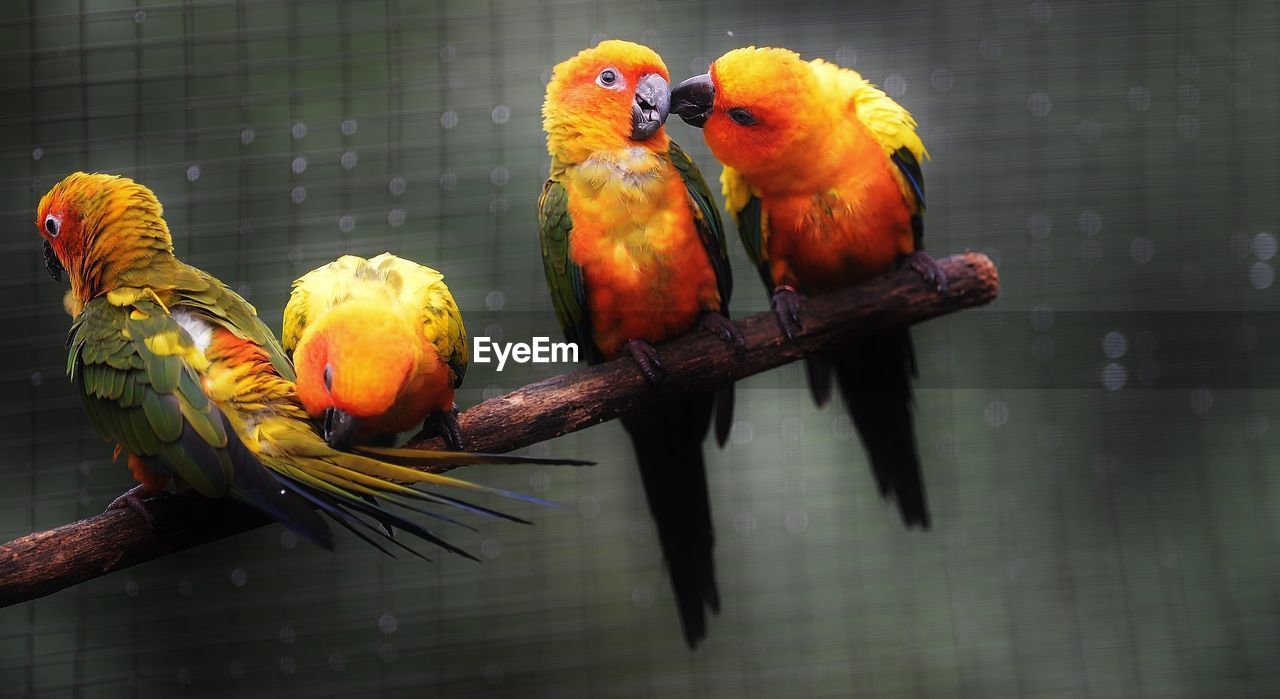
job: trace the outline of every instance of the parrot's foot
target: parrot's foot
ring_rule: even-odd
[[[909,255],[906,260],[907,265],[921,275],[927,284],[935,287],[938,292],[945,294],[948,289],[948,280],[945,273],[937,262],[922,249]]]
[[[780,285],[774,289],[771,301],[771,305],[779,325],[787,338],[794,342],[796,333],[801,329],[800,316],[800,308],[806,297],[788,285]]]
[[[428,415],[421,430],[408,441],[412,443],[438,436],[444,440],[447,449],[454,451],[465,451],[466,447],[457,418],[458,408],[455,403],[451,410],[434,412]]]
[[[707,312],[702,315],[699,324],[705,330],[720,337],[723,341],[732,346],[739,356],[745,354],[747,349],[745,338],[739,329],[728,317],[716,312]]]
[[[143,496],[162,496],[166,491],[152,494],[148,492],[144,485],[137,485],[112,501],[107,507],[107,511],[126,508],[131,509],[143,517],[149,528],[154,531],[159,529],[157,522],[153,514],[147,506]]]
[[[428,420],[434,422],[437,433],[442,436],[448,449],[455,451],[465,451],[465,443],[457,417],[458,412],[456,404],[451,411],[445,412],[437,412],[428,417]]]
[[[623,344],[623,349],[631,355],[637,365],[640,372],[651,385],[657,384],[664,376],[665,372],[656,349],[648,342],[641,340],[630,340]]]

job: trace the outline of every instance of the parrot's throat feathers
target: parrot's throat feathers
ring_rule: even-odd
[[[616,196],[622,199],[646,199],[665,195],[665,190],[663,177],[664,163],[659,155],[643,147],[633,147],[617,151],[601,152],[594,154],[577,167],[574,174],[587,190],[603,196]]]
[[[629,138],[630,124],[629,119],[625,131],[613,126],[613,120],[607,117],[593,120],[566,116],[556,110],[548,111],[544,124],[547,135],[548,153],[552,156],[552,175],[567,168],[582,164],[586,161],[604,155],[615,157],[628,152],[644,152],[657,157],[670,149],[670,140],[662,128],[644,140],[637,141]]]

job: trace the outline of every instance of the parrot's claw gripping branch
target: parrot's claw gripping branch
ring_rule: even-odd
[[[939,293],[946,294],[948,290],[948,280],[945,272],[941,268],[937,261],[933,259],[930,255],[922,250],[917,250],[907,257],[907,265],[921,275],[926,282],[934,286]]]
[[[648,342],[641,340],[629,340],[623,345],[624,349],[632,358],[641,373],[650,385],[656,385],[664,379],[666,372],[657,350]]]
[[[745,337],[734,323],[727,317],[715,312],[709,312],[702,315],[699,323],[700,327],[720,338],[740,355],[745,353],[747,349]]]
[[[796,336],[800,333],[800,307],[807,298],[789,286],[784,285],[776,288],[771,296],[771,305],[779,326],[788,340],[795,341]]]
[[[626,357],[549,378],[484,402],[458,415],[458,422],[472,450],[503,453],[586,428],[645,407],[667,392],[719,387],[727,380],[736,380],[794,361],[808,353],[831,347],[844,338],[923,321],[994,300],[999,294],[998,273],[989,258],[974,252],[935,261],[949,283],[945,296],[914,269],[902,269],[856,286],[804,301],[804,328],[797,328],[793,341],[783,336],[773,312],[758,313],[737,323],[748,348],[742,355],[708,332],[696,332],[661,347],[666,378],[655,388],[636,372],[633,359]],[[50,531],[35,532],[0,546],[0,607],[42,597],[104,574],[265,525],[269,520],[246,507],[185,493],[146,502],[158,529],[152,530],[144,520],[118,508]],[[441,437],[411,441],[411,448],[439,449],[445,446]]]
[[[152,530],[158,530],[158,523],[150,510],[144,497],[150,495],[144,485],[137,485],[123,493],[108,505],[107,510],[126,509],[131,509],[141,515]],[[154,497],[163,497],[168,491],[162,491]]]
[[[461,451],[466,450],[466,441],[462,433],[457,419],[458,411],[456,404],[450,412],[439,412],[429,415],[421,430],[411,441],[420,441],[436,436],[442,437],[447,449],[453,451]]]

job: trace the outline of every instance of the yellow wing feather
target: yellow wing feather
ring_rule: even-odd
[[[726,210],[736,217],[739,212],[745,207],[754,193],[745,177],[736,170],[727,165],[723,167],[720,179],[722,187],[722,193],[725,200]]]
[[[846,94],[851,96],[851,105],[857,116],[889,155],[905,147],[921,162],[929,157],[922,141],[916,132],[917,122],[906,109],[855,71],[832,64],[821,59],[814,59],[810,64],[821,83],[824,92],[828,94]]]

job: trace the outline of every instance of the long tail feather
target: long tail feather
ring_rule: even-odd
[[[343,502],[344,507],[357,511],[378,521],[382,525],[395,527],[457,555],[479,562],[480,560],[468,552],[445,540],[429,530],[392,512],[374,505],[370,505],[359,499]]]
[[[353,481],[362,482],[375,491],[405,492],[407,488],[403,484],[425,484],[449,487],[489,494],[553,508],[565,508],[560,503],[513,491],[487,486],[446,475],[418,470],[367,456],[330,449],[326,445],[318,447],[308,442],[310,450],[306,458],[294,459],[291,463],[278,465],[281,471],[303,471],[306,475],[344,487]]]
[[[882,495],[896,501],[905,525],[928,528],[930,522],[913,424],[911,383],[916,370],[914,351],[908,329],[902,328],[877,335],[854,339],[843,344],[837,352],[829,356],[852,420],[862,440]]]
[[[650,512],[654,519],[680,615],[685,641],[693,649],[705,637],[707,625],[706,611],[719,612],[719,596],[715,575],[713,551],[714,537],[702,444],[711,420],[713,393],[680,396],[666,400],[645,411],[621,418],[632,438]]]
[[[383,540],[399,548],[424,561],[433,562],[431,558],[427,556],[390,535],[384,535],[385,529],[376,529],[354,515],[350,515],[351,521],[359,522],[381,534]],[[388,556],[395,558],[395,554],[386,547],[382,545],[372,536],[360,531],[347,521],[342,519],[337,519],[338,524],[351,532],[359,538],[375,547]]]
[[[224,416],[223,419],[228,437],[227,454],[231,460],[233,474],[229,489],[232,498],[258,509],[300,535],[327,550],[334,550],[333,534],[321,516],[293,494],[281,488],[276,475],[259,461],[243,444]],[[188,440],[195,443],[206,444],[199,440]]]
[[[380,524],[376,527],[346,510],[330,499],[302,485],[281,477],[283,483],[323,511],[341,526],[387,555],[395,557],[393,553],[386,548],[375,538],[361,531],[356,525],[369,530],[382,539],[428,562],[433,560],[388,534],[390,527]]]
[[[319,487],[330,494],[344,499],[349,496],[366,498],[371,497],[391,498],[397,496],[452,506],[477,514],[524,524],[532,524],[527,520],[443,494],[418,489],[324,462],[311,462],[309,471],[301,472],[296,469],[289,469],[285,474],[304,481],[315,487]],[[423,510],[422,514],[469,529],[473,528],[459,521],[442,514]],[[556,507],[563,507],[557,503],[550,504]]]
[[[370,504],[377,504],[376,498],[372,495],[364,495],[361,499]],[[394,529],[387,527],[383,530],[387,537],[394,537]]]
[[[474,527],[440,513],[418,508],[407,502],[404,498],[451,506],[479,515],[525,524],[533,524],[528,520],[442,494],[414,489],[397,483],[388,482],[356,472],[343,472],[354,480],[334,476],[332,472],[319,469],[315,463],[312,471],[303,471],[291,468],[282,473],[282,477],[294,479],[336,502],[345,502],[353,497],[367,501],[371,498],[381,498],[411,511],[474,531]],[[364,482],[372,483],[372,487],[366,486]]]
[[[588,464],[582,461],[448,452],[437,452],[366,447],[363,454],[338,451],[331,448],[309,426],[261,433],[263,462],[279,478],[290,483],[295,493],[301,494],[335,520],[358,529],[371,527],[364,517],[376,521],[385,531],[372,530],[398,547],[405,548],[391,533],[400,530],[453,553],[474,560],[475,556],[443,539],[432,531],[386,508],[389,503],[408,511],[469,529],[473,528],[455,519],[417,505],[425,503],[457,508],[478,515],[527,524],[529,520],[438,492],[439,487],[492,495],[548,507],[563,508],[561,504],[518,492],[483,485],[451,476],[416,469],[409,466],[428,467],[446,464],[505,463]],[[323,524],[323,519],[299,502],[301,507]],[[437,486],[427,489],[416,487],[422,485]]]
[[[294,491],[303,495],[336,520],[362,525],[370,528],[376,532],[380,531],[347,511],[352,510],[365,515],[378,522],[384,529],[393,527],[398,528],[453,553],[478,561],[474,556],[450,543],[428,530],[375,504],[371,504],[359,497],[354,495],[338,500],[326,492],[311,489],[299,483],[290,484]],[[394,538],[379,532],[387,540],[399,544]]]
[[[593,466],[596,462],[585,460],[501,454],[409,449],[403,448],[357,445],[353,451],[377,457],[382,460],[399,465],[412,466],[458,466],[488,464],[490,465],[509,464],[564,465],[571,466]]]

